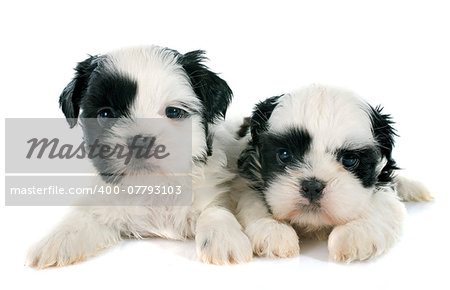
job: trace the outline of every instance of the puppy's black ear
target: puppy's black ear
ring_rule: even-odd
[[[81,99],[82,99],[86,91],[91,74],[97,66],[97,56],[91,56],[78,64],[75,69],[75,76],[71,82],[65,87],[62,93],[59,98],[59,103],[62,110],[71,128],[73,128],[77,124],[77,120],[79,113]]]
[[[267,124],[270,117],[273,111],[277,105],[279,100],[283,95],[275,96],[267,99],[257,104],[254,109],[252,115],[250,123],[250,130],[252,138],[252,141],[255,145],[259,140],[259,134],[267,129]]]
[[[219,118],[224,118],[228,107],[232,98],[232,91],[224,80],[208,69],[208,68],[203,62],[207,59],[204,55],[204,51],[196,50],[179,56],[178,61],[182,66],[186,72],[189,78],[195,92],[202,102],[205,108],[203,115],[208,123],[212,123]]]
[[[261,191],[264,187],[264,182],[261,175],[261,165],[259,155],[259,148],[250,142],[246,148],[242,151],[240,155],[237,163],[239,172],[242,177],[246,178],[250,187],[257,191]]]
[[[241,176],[245,177],[248,181],[249,186],[256,190],[261,192],[264,187],[264,182],[261,175],[260,153],[259,152],[260,148],[259,144],[260,134],[266,130],[268,121],[273,111],[277,105],[281,96],[275,96],[267,99],[257,104],[254,109],[250,121],[250,127],[251,139],[247,147],[240,155],[238,161],[238,167]]]
[[[386,164],[381,171],[378,177],[378,183],[388,183],[392,181],[393,175],[393,170],[399,169],[396,165],[395,161],[392,157],[392,152],[394,145],[394,139],[397,135],[395,130],[392,125],[394,124],[390,115],[381,113],[383,109],[380,105],[375,108],[370,106],[370,110],[369,114],[371,119],[373,135],[377,143],[377,145],[383,157],[386,158],[387,163]]]

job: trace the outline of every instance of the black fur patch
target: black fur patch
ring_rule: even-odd
[[[390,115],[381,113],[383,109],[380,105],[375,108],[370,106],[370,111],[369,113],[372,125],[372,129],[374,137],[377,142],[377,146],[380,151],[382,156],[386,158],[387,162],[383,169],[381,171],[377,178],[377,185],[382,186],[391,183],[393,178],[393,174],[394,170],[399,169],[397,166],[395,161],[392,157],[392,152],[394,145],[394,137],[397,136],[396,131],[391,124],[394,124]]]
[[[360,162],[353,168],[348,170],[359,179],[364,187],[368,188],[374,186],[377,181],[377,176],[376,167],[380,160],[380,151],[375,147],[371,147],[370,146],[357,149],[351,149],[351,150],[343,148],[336,151],[335,154],[338,162],[344,154],[353,154],[357,156]]]
[[[98,56],[90,56],[87,59],[79,63],[78,64],[75,69],[75,76],[73,80],[65,87],[62,93],[59,98],[59,103],[62,110],[71,128],[76,125],[79,113],[81,100],[85,93],[87,88],[90,77],[92,73],[97,66],[98,62]]]
[[[214,123],[217,119],[221,119],[225,117],[227,109],[232,99],[232,92],[226,82],[211,71],[209,69],[203,62],[207,59],[204,55],[204,51],[197,50],[184,54],[180,54],[175,51],[173,52],[178,54],[177,62],[182,66],[189,78],[193,89],[198,98],[200,99],[204,107],[202,114],[205,121],[204,126],[207,145],[207,155],[212,156],[212,141],[213,137],[210,133],[208,123]]]
[[[249,181],[249,185],[254,189],[260,192],[264,190],[265,186],[261,174],[261,166],[259,142],[259,138],[261,133],[267,130],[267,123],[274,109],[278,103],[278,101],[281,96],[274,96],[263,101],[257,104],[254,109],[250,121],[249,128],[252,138],[247,147],[240,155],[238,162],[239,174]]]
[[[60,96],[60,106],[68,121],[71,127],[75,126],[81,107],[83,110],[83,118],[96,118],[99,110],[102,108],[109,107],[113,108],[117,114],[116,117],[124,116],[128,116],[129,110],[136,96],[137,88],[137,82],[117,72],[112,72],[102,67],[102,60],[105,56],[90,56],[89,58],[79,63],[75,69],[76,73],[74,78],[66,87]]]
[[[284,174],[286,167],[296,166],[300,163],[304,163],[304,156],[310,149],[312,141],[312,136],[306,131],[294,127],[288,128],[282,133],[276,134],[269,134],[263,133],[260,137],[260,142],[259,146],[261,169],[261,176],[264,181],[265,187],[276,175]],[[283,163],[278,159],[277,154],[280,149],[289,151],[293,157],[288,163]]]
[[[267,202],[264,192],[271,180],[277,176],[285,173],[286,167],[293,166],[297,166],[299,162],[303,162],[304,156],[309,150],[312,142],[312,138],[308,132],[295,128],[288,128],[285,132],[278,134],[269,134],[265,132],[258,136],[259,143],[250,142],[247,148],[241,154],[238,161],[238,166],[240,175],[248,180],[250,187],[259,192],[261,197],[269,211],[271,211],[270,206]],[[277,156],[278,149],[287,149],[292,153],[293,157],[292,162],[288,163],[280,163]]]
[[[259,157],[259,150],[254,146],[250,143],[241,153],[238,160],[238,168],[241,176],[247,179],[250,183],[249,185],[254,189],[258,191],[263,191],[264,187],[263,181],[261,177],[261,169]]]
[[[214,123],[215,120],[225,117],[226,111],[232,99],[232,92],[227,83],[216,74],[209,70],[207,66],[203,63],[206,59],[204,55],[204,51],[198,50],[184,54],[180,54],[177,61],[182,65],[188,76],[195,93],[202,102],[205,108],[203,114],[208,123]]]
[[[130,110],[132,105],[135,100],[137,91],[137,82],[124,75],[117,72],[100,71],[95,70],[92,74],[85,96],[81,101],[81,108],[83,108],[82,118],[96,118],[99,110],[105,107],[110,107],[114,109],[116,113],[116,118],[123,117],[129,117]]]
[[[277,105],[280,97],[284,96],[282,95],[280,96],[275,96],[267,99],[257,104],[254,109],[253,112],[250,123],[250,129],[252,137],[253,142],[258,142],[259,135],[264,131],[267,130],[267,123],[273,111]]]
[[[247,117],[243,119],[243,123],[241,124],[240,128],[237,133],[237,137],[240,138],[242,138],[246,136],[250,129],[250,125],[251,119],[250,117]]]

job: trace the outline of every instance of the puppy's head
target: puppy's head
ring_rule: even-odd
[[[189,135],[192,131],[192,157],[189,150],[189,161],[205,161],[212,149],[209,125],[224,117],[233,93],[225,82],[203,64],[205,59],[203,51],[194,51],[184,54],[165,48],[153,46],[148,47],[127,48],[96,56],[91,56],[77,65],[74,79],[66,86],[60,97],[60,106],[72,128],[79,122],[83,127],[85,139],[88,145],[92,145],[94,139],[100,135],[103,142],[113,147],[118,144],[128,147],[137,143],[148,145],[153,141],[157,144],[162,142],[183,143],[183,136],[189,126]],[[106,180],[111,174],[116,182],[118,176],[134,172],[149,171],[154,165],[145,160],[135,160],[128,164],[109,158],[94,159],[94,164]],[[166,120],[170,130],[166,130],[155,124],[146,124],[140,121],[149,118]],[[139,136],[132,145],[133,138]]]
[[[369,201],[376,188],[390,185],[395,164],[391,156],[395,133],[389,116],[382,114],[380,107],[373,108],[350,91],[316,85],[288,94],[267,99],[256,106],[252,116],[250,126],[251,142],[241,155],[238,164],[242,175],[250,181],[250,185],[261,193],[275,218],[282,220],[288,220],[303,226],[312,227],[330,226],[344,223],[358,217]]]

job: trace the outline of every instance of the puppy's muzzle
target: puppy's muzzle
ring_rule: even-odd
[[[302,181],[301,182],[301,194],[311,202],[317,201],[318,200],[322,197],[323,191],[325,187],[325,183],[314,178],[310,178],[312,179],[306,179]]]
[[[152,151],[153,146],[154,148],[156,138],[154,136],[144,135],[146,136],[141,135],[137,135],[127,139],[128,150],[131,152],[133,158],[138,159],[146,159]]]
[[[130,137],[128,138],[127,143],[128,147],[131,148],[142,147],[147,148],[153,145],[156,138],[152,136],[146,135],[136,135],[132,137]]]

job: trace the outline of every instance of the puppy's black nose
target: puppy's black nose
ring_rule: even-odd
[[[321,198],[323,190],[325,186],[324,182],[322,182],[314,178],[310,179],[302,180],[301,185],[301,194],[312,202],[317,200]]]

